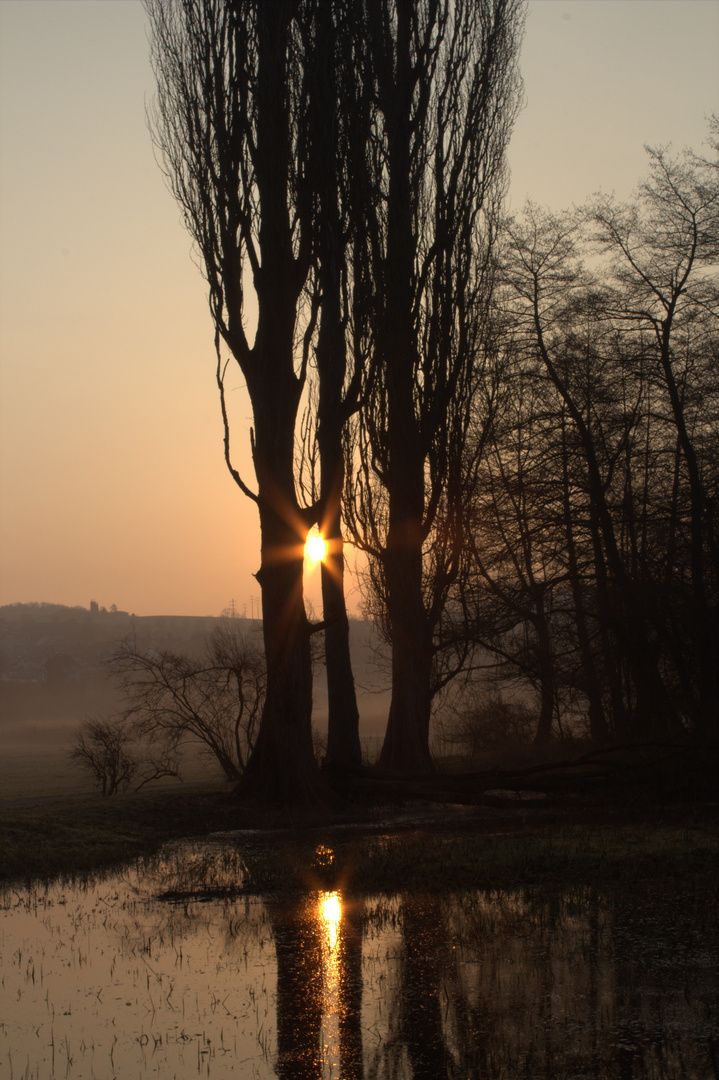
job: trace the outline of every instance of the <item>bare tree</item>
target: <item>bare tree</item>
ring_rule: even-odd
[[[504,370],[502,400],[488,438],[472,500],[472,526],[467,541],[474,570],[471,584],[463,593],[476,639],[503,664],[536,689],[539,703],[535,740],[539,745],[549,742],[558,697],[557,638],[554,625],[558,591],[565,575],[559,555],[564,538],[558,525],[560,498],[556,453],[549,436],[556,423],[556,414],[542,386],[520,362],[513,370]]]
[[[493,428],[474,501],[477,629],[479,639],[517,669],[546,657],[542,717],[546,722],[552,681],[557,706],[561,695],[588,714],[590,732],[597,741],[692,732],[709,736],[716,730],[719,635],[716,600],[719,576],[716,517],[718,289],[715,274],[719,249],[717,166],[688,153],[676,159],[664,151],[650,151],[650,177],[629,205],[598,197],[588,210],[552,217],[533,206],[506,227],[500,303],[504,319],[505,387],[517,417],[502,414]],[[524,406],[521,385],[532,385],[537,399]],[[532,631],[537,639],[531,654],[521,647]],[[581,259],[588,250],[593,256],[591,274]]]
[[[392,650],[392,699],[381,764],[392,768],[425,769],[430,766],[429,729],[436,633],[461,566],[467,482],[476,462],[467,458],[468,436],[482,369],[483,333],[492,284],[495,217],[505,178],[504,152],[519,102],[519,78],[515,67],[523,15],[518,0],[373,0],[366,4],[367,47],[358,76],[371,88],[371,124],[364,158],[373,205],[354,251],[355,274],[369,285],[358,293],[353,328],[356,341],[364,341],[373,358],[364,387],[363,405],[349,442],[347,503],[354,539],[371,557],[373,581],[382,599]]]
[[[256,739],[266,690],[266,673],[262,650],[239,631],[236,620],[228,620],[210,635],[204,655],[196,658],[167,650],[141,649],[132,638],[120,644],[108,661],[110,671],[115,675],[126,698],[125,719],[139,737],[151,742],[157,740],[175,749],[189,741],[216,760],[228,780],[240,781]]]
[[[661,677],[657,645],[644,617],[635,582],[622,556],[620,525],[612,507],[610,483],[616,459],[620,456],[626,431],[619,431],[612,450],[605,443],[606,427],[602,426],[597,395],[581,377],[584,354],[581,329],[577,336],[577,323],[586,325],[584,304],[592,289],[577,257],[580,238],[577,221],[570,217],[554,218],[530,207],[524,221],[510,226],[510,252],[506,276],[517,323],[518,340],[524,336],[524,347],[537,357],[548,382],[565,408],[576,436],[577,447],[582,456],[591,520],[596,530],[598,569],[606,568],[608,580],[604,618],[618,641],[631,672],[636,694],[635,709],[639,728],[650,724],[666,729],[671,725],[665,688]]]
[[[312,136],[318,209],[316,253],[317,281],[320,292],[319,320],[313,351],[317,376],[316,398],[310,405],[307,427],[315,438],[319,459],[319,525],[328,550],[321,566],[324,635],[328,697],[328,732],[326,765],[332,768],[361,766],[358,710],[351,663],[344,583],[345,564],[341,506],[345,474],[343,432],[348,419],[359,408],[359,386],[364,357],[360,349],[353,348],[349,330],[355,282],[351,262],[351,249],[366,192],[362,159],[363,140],[368,117],[367,90],[356,77],[355,60],[362,43],[361,7],[350,0],[317,3],[315,29],[318,61],[313,71],[312,93],[317,107],[311,113],[315,125]]]
[[[610,199],[597,200],[591,211],[599,248],[609,256],[612,288],[608,310],[619,327],[633,330],[639,349],[651,366],[653,382],[660,392],[654,395],[653,408],[659,412],[659,427],[670,428],[676,447],[676,475],[686,490],[685,510],[674,521],[683,534],[688,556],[690,627],[693,652],[697,659],[692,711],[699,730],[706,734],[716,731],[719,708],[719,617],[716,598],[719,587],[719,528],[716,511],[717,332],[719,328],[719,286],[716,275],[719,256],[719,160],[707,161],[688,153],[675,158],[666,150],[649,149],[650,175],[633,205],[623,206]]]
[[[309,631],[302,594],[303,546],[306,533],[318,518],[319,508],[302,506],[296,492],[295,443],[298,412],[307,381],[309,351],[319,307],[319,287],[314,273],[316,201],[312,165],[311,71],[318,61],[313,4],[299,0],[145,0],[152,33],[152,57],[159,90],[150,123],[167,179],[197,246],[209,285],[211,313],[215,324],[227,463],[241,490],[257,503],[261,529],[261,567],[256,575],[262,591],[263,622],[268,681],[261,729],[242,782],[245,797],[278,803],[312,800],[321,796],[321,785],[313,753],[311,727],[312,689]],[[253,412],[252,446],[257,488],[253,491],[232,465],[225,393],[226,366],[219,357],[223,342],[229,349],[246,383]],[[248,291],[256,299],[258,318],[254,342],[249,341],[246,322]]]
[[[100,789],[103,797],[108,797],[126,790],[135,782],[137,790],[153,780],[172,776],[179,777],[178,765],[174,747],[164,739],[151,745],[139,745],[133,725],[124,716],[88,718],[80,725],[75,745],[70,753],[70,758],[79,764],[82,769],[92,777]]]

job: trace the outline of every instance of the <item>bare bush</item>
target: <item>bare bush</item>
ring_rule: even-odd
[[[529,745],[533,742],[536,725],[536,712],[522,703],[508,700],[497,694],[490,694],[480,702],[476,700],[457,713],[452,722],[446,726],[443,735],[444,741],[457,747],[470,758],[487,751]]]
[[[77,741],[69,755],[96,783],[105,798],[127,790],[136,781],[135,791],[153,780],[168,776],[179,776],[176,755],[172,747],[163,742],[155,742],[152,747],[138,743],[131,723],[123,716],[85,718],[78,730]]]
[[[263,651],[242,633],[234,620],[228,620],[210,634],[203,655],[196,657],[165,650],[143,649],[132,639],[124,641],[109,660],[110,669],[118,679],[127,702],[125,717],[137,735],[151,740],[159,738],[175,749],[186,740],[192,741],[218,762],[228,780],[238,780],[242,774],[255,740],[265,695],[266,677]]]

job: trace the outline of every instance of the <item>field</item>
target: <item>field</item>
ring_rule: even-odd
[[[106,716],[122,710],[122,699],[99,665],[86,670],[79,681],[53,685],[38,678],[36,671],[32,679],[0,678],[0,801],[54,796],[90,794],[94,789],[92,783],[69,757],[79,723],[87,717]],[[370,755],[376,754],[389,710],[389,692],[384,688],[375,653],[377,643],[370,625],[353,619],[353,654],[361,733]],[[183,760],[182,777],[185,783],[222,780],[221,774],[215,764],[197,753],[195,748],[188,748]],[[327,700],[324,668],[319,664],[315,673],[313,724],[321,740],[327,725]],[[176,639],[168,636],[169,645],[179,649],[200,650],[203,640],[202,634],[188,643],[178,637],[177,623],[183,630],[184,619],[168,620],[163,632],[168,635],[174,626]],[[82,647],[87,651],[97,645],[91,635]],[[66,639],[60,636],[52,647],[61,649]],[[71,646],[82,656],[80,645]],[[39,655],[41,650],[38,644],[34,651]]]

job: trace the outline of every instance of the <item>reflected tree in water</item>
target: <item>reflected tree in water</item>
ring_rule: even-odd
[[[299,898],[268,897],[265,901],[271,923],[277,959],[277,1076],[282,1080],[319,1080],[325,1075],[340,1076],[345,1080],[364,1080],[361,1020],[362,1004],[362,951],[361,904],[344,904],[339,893],[319,891]]]

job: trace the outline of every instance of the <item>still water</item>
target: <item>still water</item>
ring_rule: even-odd
[[[0,894],[0,1075],[11,1080],[221,1077],[342,1080],[473,1078],[613,1078],[631,1080],[719,1077],[719,946],[713,900],[684,895],[678,882],[661,894],[639,883],[632,896],[581,888],[553,896],[517,891],[351,897],[338,890],[311,889],[301,895],[237,896],[246,869],[235,839],[210,844],[180,845],[153,862],[90,881],[8,890]]]

